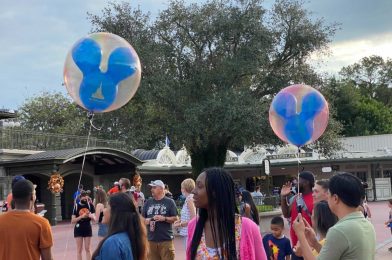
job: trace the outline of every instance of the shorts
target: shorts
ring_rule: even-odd
[[[173,239],[168,241],[164,241],[160,242],[149,241],[149,248],[150,250],[149,255],[149,259],[152,260],[158,260],[162,259],[169,260],[174,260],[175,258],[175,251]]]
[[[92,228],[90,223],[82,223],[84,224],[77,223],[74,228],[74,237],[92,237]]]
[[[106,237],[108,233],[108,225],[100,223],[98,223],[99,228],[98,229],[98,236],[101,237]]]

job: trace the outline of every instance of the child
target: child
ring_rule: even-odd
[[[267,253],[268,259],[273,260],[290,260],[291,258],[292,250],[290,240],[283,235],[284,225],[284,221],[282,217],[274,217],[271,221],[271,234],[268,234],[263,237],[263,242],[266,253]]]
[[[388,221],[385,222],[385,225],[390,228],[391,232],[392,235],[392,199],[390,200],[389,201],[388,205],[390,209],[389,213],[389,217]],[[391,246],[388,250],[391,252],[392,252],[392,248]]]

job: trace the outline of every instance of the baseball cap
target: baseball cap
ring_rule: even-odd
[[[165,186],[164,183],[160,180],[156,180],[154,181],[150,181],[152,182],[147,185],[154,187],[158,186],[163,188],[164,190]]]
[[[299,177],[306,180],[310,182],[311,187],[315,187],[314,186],[315,179],[313,173],[309,171],[304,171],[299,174]]]
[[[16,181],[17,183],[19,180],[23,180],[26,178],[24,176],[20,175],[16,175],[12,180],[11,188],[12,187],[15,185]]]

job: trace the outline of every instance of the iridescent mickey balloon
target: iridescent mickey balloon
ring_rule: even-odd
[[[299,84],[289,86],[283,89],[276,95],[271,104],[269,112],[269,118],[270,124],[274,132],[279,138],[285,142],[290,143],[299,147],[315,141],[324,133],[328,123],[329,112],[328,103],[320,92],[313,88],[306,85]]]
[[[131,45],[124,39],[114,34],[101,32],[91,34],[83,38],[76,42],[67,55],[64,68],[64,79],[67,90],[70,95],[77,104],[91,112],[97,112],[99,113],[112,111],[125,105],[134,95],[139,87],[141,76],[141,68],[140,61],[137,54]]]

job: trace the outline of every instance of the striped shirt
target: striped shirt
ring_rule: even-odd
[[[183,206],[181,212],[181,222],[189,222],[191,218],[190,210],[188,206],[188,201],[191,199],[193,199],[193,194],[191,194],[186,197],[186,198]],[[182,236],[187,236],[188,233],[187,228],[188,227],[181,227],[180,230],[179,234]]]

